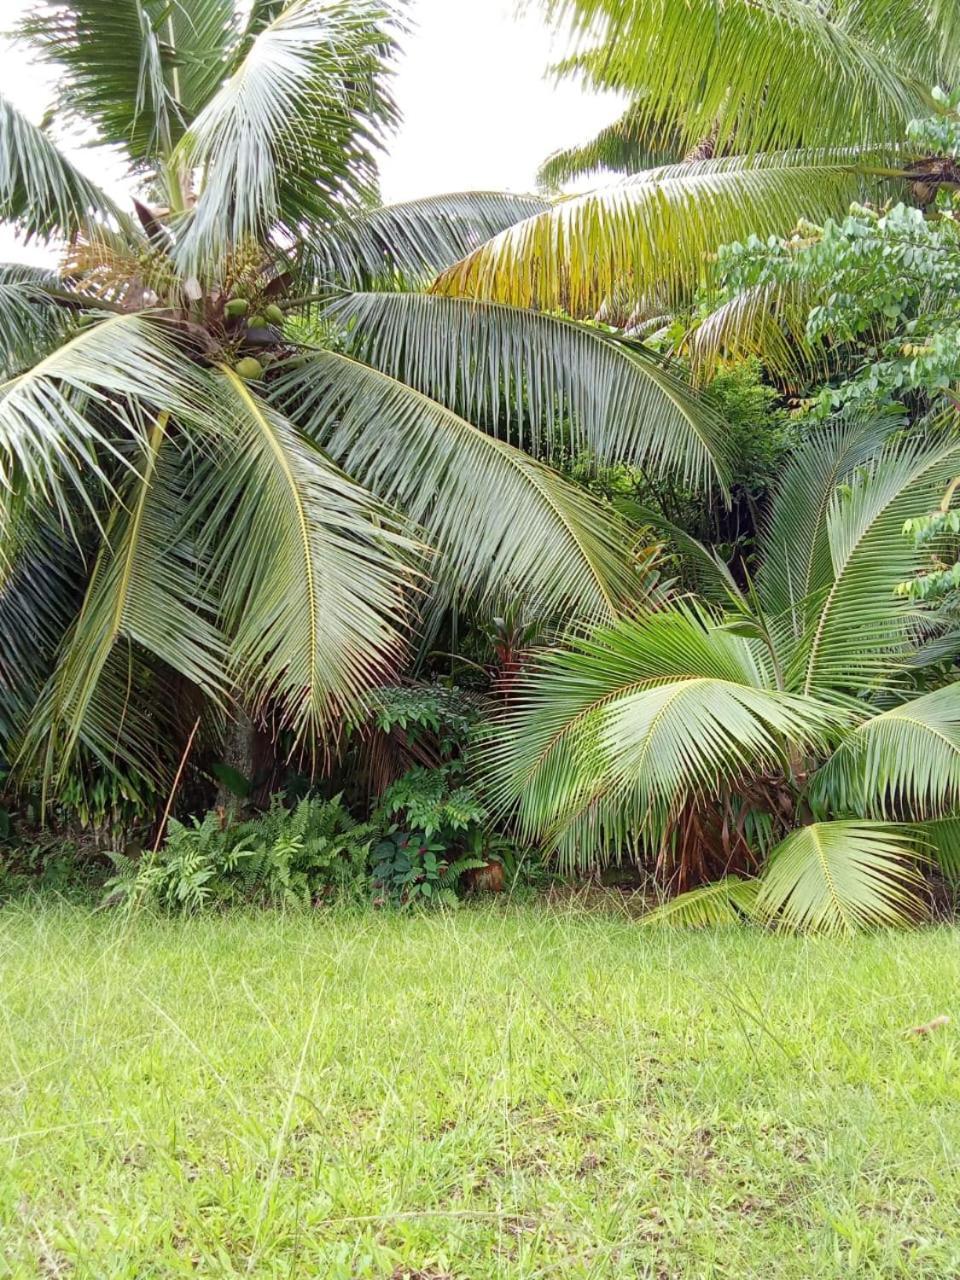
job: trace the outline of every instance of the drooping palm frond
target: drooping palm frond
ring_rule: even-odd
[[[110,198],[94,183],[85,177],[56,147],[42,130],[32,124],[6,100],[0,97],[0,221],[9,222],[26,238],[69,237],[82,228],[93,215],[115,220],[129,227],[129,222]]]
[[[551,210],[505,231],[439,277],[434,292],[547,310],[561,308],[576,316],[593,316],[612,297],[625,291],[655,315],[708,280],[717,247],[755,235],[786,234],[801,215],[819,223],[842,213],[863,193],[863,164],[852,154],[786,153],[746,159],[739,157],[683,164],[650,171],[609,187],[560,202]]]
[[[755,915],[759,881],[730,876],[719,881],[678,895],[646,913],[639,922],[643,927],[710,928],[739,924]]]
[[[337,286],[361,290],[381,283],[410,286],[426,283],[497,234],[523,220],[546,211],[549,205],[538,197],[491,192],[466,192],[434,196],[373,209],[313,230],[298,250],[298,261],[320,288]]]
[[[45,526],[20,504],[17,514],[13,513],[9,493],[0,502],[0,759],[11,761],[26,718],[40,692],[61,641],[80,603],[79,555],[56,528]]]
[[[818,800],[828,803],[834,812],[860,812],[881,820],[909,815],[912,821],[939,817],[960,806],[960,684],[951,684],[873,716],[857,728],[821,770],[814,782],[813,793]]]
[[[629,175],[682,161],[686,152],[678,136],[651,127],[645,110],[632,104],[620,119],[600,132],[596,137],[582,145],[557,151],[544,162],[538,173],[538,183],[543,190],[556,191],[566,183],[594,174],[608,172]]]
[[[70,520],[64,492],[70,487],[86,495],[91,482],[109,483],[102,453],[116,458],[116,434],[146,450],[148,429],[139,405],[163,405],[166,410],[190,420],[205,409],[203,385],[194,367],[172,341],[172,335],[161,322],[137,315],[120,315],[88,325],[29,369],[0,385],[0,483],[22,485],[28,494],[42,494]]]
[[[594,41],[599,37],[606,56],[591,61],[592,84],[642,95],[636,102],[653,124],[673,124],[689,148],[712,132],[720,146],[753,153],[793,146],[887,143],[901,136],[907,123],[929,109],[931,73],[942,69],[928,60],[918,65],[917,47],[906,30],[887,23],[883,39],[847,14],[798,0],[598,0],[544,0],[553,16],[571,16]]]
[[[796,388],[817,381],[826,382],[835,368],[834,354],[823,340],[811,340],[807,331],[807,321],[816,298],[814,290],[793,284],[769,283],[744,290],[716,308],[692,330],[686,342],[695,381],[700,384],[710,381],[725,360],[755,356],[761,360],[770,375],[788,387]]]
[[[570,865],[617,849],[639,834],[655,849],[685,802],[713,800],[723,787],[785,762],[787,745],[821,743],[839,728],[839,719],[817,703],[775,691],[760,644],[732,633],[695,609],[679,606],[632,621],[623,621],[575,641],[568,650],[544,653],[522,678],[515,699],[495,725],[482,762],[496,806],[517,812],[523,835],[543,839]]]
[[[24,745],[22,767],[41,771],[46,785],[55,784],[69,766],[81,744],[105,766],[143,771],[157,781],[156,724],[143,704],[131,714],[121,695],[135,662],[155,659],[216,701],[226,693],[225,645],[215,626],[214,605],[204,589],[205,571],[185,533],[192,521],[188,466],[169,438],[169,415],[163,412],[153,424],[142,468],[127,484],[107,526],[105,541],[90,578],[81,610],[63,645],[52,680],[33,712]],[[126,701],[143,702],[143,692],[128,685]]]
[[[922,884],[917,861],[923,858],[923,846],[911,828],[863,821],[837,821],[813,824],[795,831],[774,851],[762,877],[757,903],[758,912],[792,930],[851,933],[869,927],[903,924],[918,919],[925,909],[918,892]]]
[[[415,294],[352,294],[333,303],[327,312],[349,328],[362,359],[474,421],[490,423],[493,431],[537,457],[549,459],[561,444],[584,450],[603,463],[625,462],[679,475],[687,485],[704,486],[729,480],[724,453],[724,425],[716,414],[693,394],[685,380],[648,349],[598,329],[519,308]],[[570,439],[565,434],[565,419],[570,422]]]
[[[333,353],[319,353],[276,382],[277,403],[350,474],[385,501],[405,512],[443,557],[433,572],[455,582],[463,599],[488,600],[509,589],[545,612],[598,617],[614,616],[622,604],[641,595],[645,588],[625,529],[591,497],[521,451],[482,432],[449,409],[372,367]]]
[[[395,110],[385,86],[386,62],[392,51],[390,13],[380,0],[301,0],[288,6],[255,36],[241,65],[195,119],[177,148],[175,163],[200,172],[200,194],[176,248],[180,263],[191,269],[252,238],[263,241],[277,226],[295,237],[300,227],[334,221],[346,208],[366,204],[375,192],[375,153],[379,133],[395,121]]]
[[[311,755],[337,728],[370,690],[393,679],[404,655],[412,577],[404,562],[412,550],[390,513],[343,474],[275,408],[264,401],[230,370],[224,369],[221,404],[228,426],[221,451],[197,502],[206,513],[200,542],[209,542],[214,578],[221,583],[224,624],[231,639],[232,670],[244,700],[259,714],[273,713],[292,730],[299,744]]]
[[[41,269],[0,263],[0,380],[7,380],[25,366],[47,354],[52,345],[67,333],[70,322],[69,313],[55,302],[43,287],[59,284],[54,273]]]
[[[859,39],[865,39],[882,54],[889,54],[899,67],[910,71],[926,86],[954,84],[960,69],[960,12],[951,0],[832,0],[833,20]]]
[[[926,552],[902,532],[905,522],[915,511],[933,509],[960,466],[960,442],[949,440],[931,445],[910,440],[887,447],[881,455],[864,466],[831,499],[826,521],[826,544],[829,551],[829,575],[826,582],[812,582],[813,592],[804,606],[807,620],[804,633],[790,660],[787,686],[808,695],[832,698],[847,692],[854,695],[892,673],[904,651],[909,637],[911,604],[896,594],[897,585],[922,570]]]

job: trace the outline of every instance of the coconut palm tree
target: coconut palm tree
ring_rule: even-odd
[[[570,22],[582,41],[579,51],[558,69],[596,88],[619,91],[630,101],[624,116],[587,145],[552,156],[541,175],[548,186],[601,169],[629,175],[617,184],[566,200],[504,231],[448,271],[437,286],[444,294],[550,308],[561,306],[574,315],[656,316],[711,282],[711,257],[719,247],[748,237],[787,234],[801,215],[817,223],[843,214],[851,202],[871,195],[882,200],[914,176],[918,157],[904,140],[909,122],[943,109],[933,88],[956,85],[960,71],[960,18],[949,0],[553,0],[542,1],[551,18]]]
[[[537,198],[470,193],[381,208],[376,199],[376,150],[397,117],[388,82],[400,26],[391,0],[39,0],[19,34],[57,72],[58,94],[47,124],[38,128],[0,98],[0,219],[60,253],[57,269],[0,268],[0,731],[3,754],[58,789],[78,758],[125,779],[168,780],[190,723],[206,709],[241,707],[312,752],[400,665],[426,606],[437,597],[482,602],[514,592],[554,617],[609,616],[644,589],[629,527],[546,466],[560,437],[597,455],[675,467],[696,480],[722,477],[721,425],[653,354],[603,331],[498,305],[476,306],[423,296],[422,283],[497,232],[546,206]],[[118,151],[130,171],[129,208],[81,173],[56,144],[61,125]]]
[[[753,913],[798,928],[845,929],[908,918],[921,913],[919,862],[935,853],[955,873],[960,813],[960,686],[950,672],[959,637],[941,632],[896,587],[922,568],[924,555],[902,531],[910,512],[935,507],[960,458],[960,444],[951,422],[924,440],[904,436],[889,445],[892,421],[849,418],[825,426],[798,452],[783,479],[764,535],[757,578],[742,588],[712,552],[673,531],[702,585],[700,595],[590,630],[567,648],[546,651],[528,670],[485,747],[485,765],[501,808],[515,812],[522,834],[541,840],[568,866],[593,866],[597,857],[634,857],[657,873],[664,887],[690,891],[666,903],[655,918],[698,924]]]

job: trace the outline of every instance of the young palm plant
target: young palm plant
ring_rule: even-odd
[[[920,864],[934,855],[956,870],[960,804],[960,687],[949,675],[959,638],[939,633],[895,588],[922,568],[924,554],[902,530],[912,510],[933,508],[960,463],[960,446],[952,421],[925,439],[903,438],[889,444],[891,422],[850,419],[827,425],[799,452],[785,475],[764,534],[757,580],[742,589],[713,553],[685,537],[681,548],[697,569],[702,594],[588,631],[568,648],[545,652],[527,671],[510,706],[492,727],[484,758],[499,804],[515,812],[522,835],[540,839],[569,867],[589,867],[597,857],[633,857],[655,871],[665,889],[689,891],[667,901],[654,918],[698,924],[754,915],[794,928],[841,930],[917,917],[922,911]]]
[[[57,70],[59,89],[52,118],[125,157],[136,194],[126,209],[78,171],[57,147],[55,131],[36,127],[0,98],[0,219],[61,249],[59,269],[0,268],[0,617],[0,752],[57,794],[77,764],[151,787],[168,782],[191,723],[239,707],[308,752],[317,752],[376,685],[395,677],[426,604],[438,596],[480,602],[521,593],[550,617],[607,616],[645,590],[629,527],[546,466],[559,440],[602,456],[677,467],[691,479],[723,478],[719,423],[653,354],[602,331],[498,306],[480,307],[421,296],[422,283],[490,236],[545,206],[535,198],[466,193],[382,209],[376,202],[376,148],[397,117],[388,80],[400,24],[389,0],[43,0],[22,26],[21,37]]]
[[[960,72],[960,22],[955,5],[944,0],[764,0],[542,0],[550,17],[570,21],[582,41],[582,50],[558,69],[593,87],[621,92],[630,102],[624,117],[586,145],[551,157],[541,175],[547,186],[604,169],[628,176],[618,183],[566,200],[504,231],[443,274],[437,288],[449,295],[552,308],[562,306],[575,315],[611,314],[624,319],[660,315],[711,283],[715,249],[748,237],[787,234],[801,215],[817,223],[843,214],[852,201],[872,195],[882,201],[924,171],[922,150],[904,142],[909,122],[942,109],[933,87],[954,85]]]

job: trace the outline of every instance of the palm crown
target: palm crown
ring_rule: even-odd
[[[6,620],[0,656],[0,722],[5,754],[60,785],[78,752],[107,768],[163,782],[194,713],[241,703],[311,750],[398,668],[428,604],[523,593],[548,617],[609,616],[645,588],[628,526],[546,466],[559,437],[598,456],[678,468],[690,479],[723,481],[722,427],[673,372],[643,348],[603,331],[497,304],[477,305],[424,295],[422,285],[494,234],[546,207],[538,198],[469,193],[381,209],[376,202],[376,147],[396,118],[388,72],[400,25],[392,6],[379,0],[193,0],[48,0],[31,13],[20,34],[57,68],[60,86],[53,115],[124,154],[138,193],[128,209],[107,196],[59,151],[54,137],[0,99],[0,215],[23,235],[62,245],[60,269],[0,268],[0,608]]]

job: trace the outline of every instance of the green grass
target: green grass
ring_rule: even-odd
[[[927,1037],[905,1036],[906,1027],[955,1010],[960,983],[960,933],[948,929],[847,941],[785,939],[749,931],[699,935],[645,934],[627,919],[576,910],[494,905],[445,917],[250,915],[179,922],[139,918],[124,932],[118,918],[66,907],[5,908],[0,924],[0,1276],[31,1277],[493,1277],[700,1278],[948,1277],[960,1274],[960,1071],[957,1021]]]

